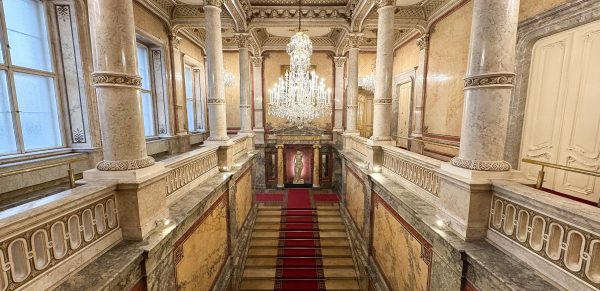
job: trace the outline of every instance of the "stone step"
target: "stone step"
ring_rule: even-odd
[[[322,259],[324,267],[328,268],[353,267],[354,263],[353,259],[348,257],[324,257]],[[248,257],[245,262],[245,267],[268,267],[275,268],[277,263],[277,257]]]
[[[280,230],[286,224],[297,224],[295,223],[268,223],[262,222],[260,223],[256,223],[254,226],[254,230]],[[319,224],[318,227],[321,230],[344,230],[346,229],[344,224],[335,222],[333,223],[327,223]],[[302,224],[304,223],[299,223]]]
[[[280,249],[278,247],[274,247],[251,247],[248,251],[247,256],[248,258],[253,257],[277,257]],[[349,247],[323,247],[325,248],[320,248],[320,252],[322,257],[352,257],[351,251]],[[312,249],[310,248],[297,248],[298,250],[307,249]]]
[[[257,230],[252,232],[252,238],[279,238],[282,232],[286,234],[289,233],[308,232],[299,230],[295,231],[288,231],[266,230]],[[346,238],[347,236],[345,231],[329,230],[319,230],[319,238]]]
[[[350,242],[345,238],[321,238],[320,243],[321,247],[348,247]],[[279,245],[279,238],[253,238],[250,243],[250,247],[257,246],[255,247],[264,246],[273,246],[275,247]]]
[[[342,279],[325,279],[326,290],[333,291],[342,291],[359,290],[358,279],[349,279],[346,278]],[[271,279],[243,279],[239,290],[249,291],[270,290],[274,290],[275,280]]]
[[[274,279],[276,276],[276,268],[272,267],[248,267],[244,269],[243,278],[264,279]],[[332,268],[324,267],[323,270],[325,279],[352,278],[357,279],[356,273],[354,268],[345,267],[341,268]],[[301,269],[300,267],[296,269]]]

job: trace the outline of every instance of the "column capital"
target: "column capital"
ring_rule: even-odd
[[[381,8],[387,7],[395,5],[395,0],[376,0],[376,5],[378,9]]]
[[[181,37],[177,36],[176,33],[172,33],[170,34],[169,35],[169,39],[173,48],[178,49],[180,49],[179,48],[181,41]]]
[[[429,34],[427,33],[423,34],[416,40],[417,45],[419,46],[419,50],[423,50],[427,48],[428,47],[429,39]]]
[[[251,36],[249,33],[236,33],[234,34],[236,42],[239,48],[248,48],[250,44],[249,43]]]
[[[321,145],[319,144],[314,144],[313,147],[315,149],[320,149],[321,147]]]
[[[362,40],[363,34],[361,33],[349,33],[348,35],[348,39],[350,47],[353,48],[359,48],[359,46]]]
[[[206,0],[204,6],[214,6],[218,8],[221,8],[222,4],[223,4],[223,0]]]
[[[261,67],[263,62],[263,57],[250,57],[251,62],[252,62],[254,67]]]
[[[346,57],[334,57],[334,62],[337,68],[338,67],[344,67],[344,65],[347,59]]]

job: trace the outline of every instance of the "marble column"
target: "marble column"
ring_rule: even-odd
[[[184,70],[183,55],[180,49],[181,37],[178,37],[176,31],[172,31],[169,36],[169,41],[171,48],[171,55],[170,53],[172,73],[171,75],[172,85],[172,90],[173,94],[172,100],[174,104],[173,109],[174,126],[173,135],[169,141],[170,147],[170,153],[174,154],[188,151],[190,148],[188,129],[189,128],[194,126],[187,124],[186,99],[184,82]]]
[[[313,188],[320,188],[320,151],[321,145],[313,145]]]
[[[245,33],[236,34],[239,50],[239,60],[240,82],[240,133],[253,133],[252,128],[252,107],[250,93],[250,66],[248,42],[251,34]]]
[[[359,33],[353,33],[348,36],[350,46],[348,60],[348,78],[346,108],[346,134],[358,134],[357,125],[358,94],[358,66],[359,46],[363,35]]]
[[[91,35],[93,46],[93,56],[94,72],[92,76],[92,85],[96,88],[104,158],[96,167],[101,171],[120,171],[133,170],[148,167],[154,164],[154,159],[147,155],[139,91],[141,84],[141,79],[138,75],[137,67],[135,26],[133,22],[133,5],[131,1],[113,0],[90,0]]]
[[[334,104],[335,108],[334,117],[334,131],[341,132],[343,131],[343,105],[344,83],[344,70],[346,61],[346,57],[334,57],[335,69],[335,91]]]
[[[253,130],[256,135],[255,140],[256,144],[264,144],[264,136],[263,113],[263,101],[262,78],[262,71],[263,57],[251,57],[252,66],[253,72],[253,87],[254,109],[254,128]]]
[[[418,60],[418,65],[415,73],[413,113],[412,117],[412,123],[414,127],[410,134],[412,138],[421,140],[423,135],[424,109],[424,99],[425,87],[426,71],[425,69],[427,65],[429,41],[429,34],[422,34],[417,40],[416,43],[419,49]],[[420,142],[410,142],[409,150],[414,152],[421,153],[424,146],[424,144]]]
[[[377,45],[375,81],[375,85],[373,117],[373,134],[370,140],[379,141],[387,141],[391,140],[391,120],[392,86],[393,64],[393,50],[394,34],[393,27],[394,19],[395,1],[389,0],[377,0],[378,23],[377,40]]]
[[[276,144],[277,152],[277,187],[279,188],[283,188],[284,186],[284,157],[284,147],[282,144],[278,144],[277,146]]]
[[[210,132],[209,141],[225,141],[229,139],[227,134],[225,90],[223,76],[224,71],[223,64],[222,36],[221,31],[221,12],[222,0],[206,0],[204,6],[206,39],[205,42],[206,50],[208,94],[209,128]]]
[[[467,70],[464,93],[464,106],[461,133],[459,156],[452,159],[451,164],[458,167],[479,171],[507,171],[511,169],[511,165],[503,159],[508,123],[510,99],[514,85],[514,74],[516,38],[518,22],[519,1],[474,0],[473,14]]]

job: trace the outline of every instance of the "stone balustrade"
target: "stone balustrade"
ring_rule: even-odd
[[[433,195],[437,197],[439,193],[441,182],[439,171],[439,165],[435,160],[422,156],[416,157],[412,154],[392,146],[383,146],[383,154],[382,173],[389,175],[397,175],[405,179]]]
[[[173,200],[173,197],[177,196],[178,192],[182,193],[188,191],[185,189],[193,188],[202,181],[218,172],[218,164],[217,147],[211,146],[191,151],[164,161],[166,167],[171,169],[166,178],[166,188],[167,197],[169,201]],[[193,182],[193,186],[189,184]]]
[[[116,205],[115,184],[102,184],[86,185],[0,212],[0,291],[25,288],[32,290],[44,290],[51,289],[60,281],[91,259],[95,258],[114,245],[122,240],[122,235]]]

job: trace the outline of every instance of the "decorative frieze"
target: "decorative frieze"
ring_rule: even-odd
[[[104,160],[100,162],[96,165],[96,168],[101,171],[123,171],[134,170],[148,167],[154,165],[155,161],[153,157],[148,156],[140,159],[132,160],[124,160],[114,161]]]
[[[394,99],[391,98],[377,98],[379,99],[374,99],[373,102],[375,104],[392,104],[392,100]]]
[[[92,74],[92,82],[93,86],[98,87],[111,87],[113,86],[122,87],[141,88],[141,77],[133,75],[120,74],[116,73],[100,72],[96,72]]]
[[[209,98],[207,101],[208,104],[225,104],[225,99],[221,98]]]
[[[464,80],[464,88],[487,87],[513,87],[514,83],[515,73],[492,73],[490,74],[486,74],[466,77]]]
[[[519,204],[515,202],[495,195],[492,202],[489,220],[489,229],[512,241],[577,278],[597,289],[600,288],[600,272],[598,268],[600,257],[600,235],[588,231]]]
[[[171,195],[179,189],[203,175],[218,166],[218,157],[216,152],[211,153],[211,154],[196,158],[177,166],[172,169],[166,177],[167,196]]]
[[[0,272],[0,291],[15,290],[37,278],[41,278],[44,274],[68,259],[85,250],[91,245],[107,236],[119,227],[115,197],[112,193],[110,196],[103,198],[48,221],[43,221],[30,228],[25,228],[15,235],[0,242],[0,261],[1,265]]]
[[[384,151],[383,162],[383,167],[416,185],[430,193],[436,196],[438,196],[441,180],[438,174],[434,171],[396,155],[391,154],[390,152]]]
[[[511,165],[505,161],[490,161],[470,160],[464,159],[457,157],[455,157],[449,162],[453,165],[457,167],[474,170],[479,171],[507,171],[511,169]]]

